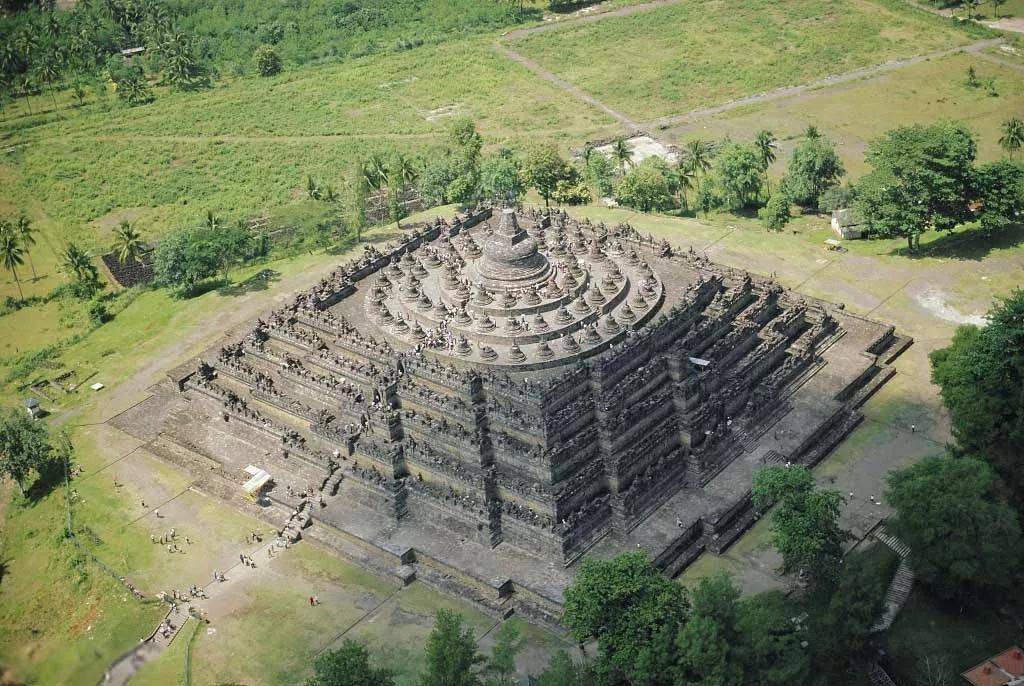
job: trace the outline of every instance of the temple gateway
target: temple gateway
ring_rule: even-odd
[[[378,572],[425,580],[498,612],[514,611],[555,623],[576,562],[584,555],[607,557],[640,547],[668,574],[676,574],[703,552],[722,553],[755,519],[750,496],[752,472],[768,463],[815,464],[860,421],[859,405],[894,373],[889,362],[910,343],[888,327],[792,292],[767,279],[717,265],[701,254],[642,236],[627,225],[611,226],[528,210],[495,207],[417,229],[397,244],[364,247],[363,255],[300,295],[171,375],[172,383],[123,418],[126,430],[152,437],[164,456],[179,462],[202,463],[225,484],[246,482],[258,467],[273,485],[262,507],[287,507],[294,517],[285,534],[313,538]]]

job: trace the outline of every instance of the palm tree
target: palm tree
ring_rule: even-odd
[[[1002,123],[1002,135],[999,139],[999,144],[1012,160],[1014,153],[1024,146],[1024,121],[1017,117],[1012,117]]]
[[[767,130],[762,130],[755,136],[755,145],[760,156],[766,185],[766,190],[770,196],[770,184],[768,176],[768,168],[776,160],[775,149],[777,144],[777,140],[773,134]]]
[[[75,279],[79,281],[95,281],[98,277],[97,270],[91,261],[91,257],[88,253],[72,243],[69,243],[62,254],[62,266],[68,274],[74,275]]]
[[[16,234],[10,229],[0,231],[0,259],[2,259],[4,268],[12,273],[18,287],[20,300],[24,300],[23,291],[16,270],[18,266],[22,266],[24,262],[23,258],[24,250],[20,244]]]
[[[32,260],[29,246],[35,245],[36,241],[34,235],[34,231],[31,224],[31,220],[25,215],[21,214],[18,218],[15,225],[18,236],[21,242],[25,247],[25,253],[28,257],[33,276],[33,281],[37,280],[37,276],[34,268],[34,263]]]
[[[129,221],[122,221],[115,233],[115,242],[113,248],[117,255],[119,261],[122,265],[130,261],[141,262],[142,244],[141,235]]]
[[[707,173],[711,166],[711,148],[708,142],[698,138],[688,142],[684,151],[684,163],[692,174],[694,179],[696,190],[700,191],[699,177]]]
[[[418,175],[417,166],[411,158],[400,153],[395,153],[387,168],[387,184],[396,204],[401,204],[401,195],[407,186],[415,182]],[[400,215],[396,220],[396,224],[400,229]]]
[[[223,223],[220,218],[214,215],[211,210],[207,210],[206,214],[205,227],[212,231],[217,231],[223,227]]]
[[[624,174],[626,165],[632,162],[632,154],[625,140],[620,138],[615,141],[612,150],[612,158],[618,163],[620,174]]]
[[[684,158],[680,158],[675,171],[675,175],[678,180],[683,209],[688,208],[687,191],[693,188],[696,177]]]
[[[322,196],[322,192],[319,185],[311,175],[307,175],[306,191],[310,200],[319,200]]]

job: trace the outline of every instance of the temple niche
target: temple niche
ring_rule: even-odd
[[[697,252],[642,236],[628,225],[606,226],[556,213],[497,207],[415,230],[401,244],[365,247],[363,255],[207,355],[195,373],[181,381],[182,392],[211,408],[211,430],[233,433],[268,449],[261,467],[276,475],[292,468],[317,473],[329,501],[313,515],[360,548],[370,567],[392,553],[419,575],[495,607],[515,596],[519,612],[554,619],[575,563],[584,554],[608,556],[640,546],[668,573],[677,573],[703,551],[721,552],[753,522],[749,479],[759,466],[775,462],[814,464],[861,419],[857,406],[894,372],[887,362],[909,343],[890,328],[790,292],[769,280],[716,265]]]

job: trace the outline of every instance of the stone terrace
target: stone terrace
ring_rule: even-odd
[[[816,463],[860,421],[859,405],[894,373],[888,363],[910,343],[891,328],[787,291],[777,285],[645,238],[627,226],[591,225],[558,213],[485,209],[449,224],[442,220],[381,251],[368,246],[362,259],[337,269],[331,278],[207,353],[197,365],[171,374],[175,387],[120,418],[123,427],[174,442],[216,461],[224,477],[242,483],[250,463],[271,472],[275,484],[268,497],[295,508],[316,498],[312,535],[379,572],[423,579],[500,612],[514,611],[555,624],[576,561],[584,554],[606,557],[641,547],[668,573],[676,574],[702,552],[722,553],[753,521],[750,491],[752,472],[766,463]]]

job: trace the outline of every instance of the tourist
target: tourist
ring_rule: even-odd
[[[154,514],[156,518],[162,518],[162,516],[159,510],[159,508],[155,508],[157,509],[154,509]]]

